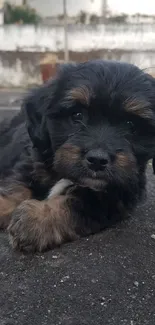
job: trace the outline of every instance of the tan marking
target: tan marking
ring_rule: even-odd
[[[117,153],[116,158],[116,165],[117,165],[122,168],[130,168],[132,169],[135,165],[135,160],[133,156],[123,153]]]
[[[150,103],[145,101],[139,100],[135,98],[128,98],[124,103],[124,107],[126,111],[130,113],[130,112],[139,116],[143,118],[149,119],[153,117],[154,115],[151,109],[150,108]]]
[[[71,197],[67,196],[63,196],[59,195],[51,198],[44,201],[30,200],[24,202],[16,209],[15,216],[12,220],[8,229],[10,233],[11,242],[14,248],[19,248],[24,249],[24,246],[31,246],[31,250],[35,250],[42,251],[48,248],[51,248],[64,242],[68,240],[73,240],[79,237],[75,234],[75,226],[69,206],[68,201]]]
[[[71,145],[72,144],[66,144],[62,146],[57,150],[57,151],[55,155],[54,162],[55,165],[59,164],[64,165],[64,164],[68,166],[72,165],[78,161],[79,161],[81,155],[81,151],[79,147]]]
[[[5,229],[8,225],[10,221],[12,212],[13,212],[20,203],[25,200],[31,198],[31,191],[28,189],[22,186],[15,185],[15,187],[11,186],[10,188],[6,189],[4,189],[4,196],[2,195],[0,195],[0,228],[1,228]]]
[[[83,85],[79,86],[81,87],[74,88],[69,91],[68,98],[74,101],[78,101],[83,104],[88,106],[90,102],[91,94],[91,93],[87,86]]]

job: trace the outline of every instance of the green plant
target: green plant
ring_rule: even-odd
[[[36,12],[35,10],[27,6],[22,6],[12,5],[8,3],[6,3],[4,13],[4,23],[7,24],[38,24],[40,21],[40,17]]]
[[[86,14],[85,12],[81,10],[80,14],[79,15],[79,20],[81,24],[85,24],[86,22],[86,17],[87,19]]]
[[[123,15],[117,15],[109,17],[108,20],[109,23],[118,23],[116,24],[126,23],[127,17],[127,15],[125,14],[121,14]]]
[[[97,15],[93,14],[90,16],[90,23],[93,24],[98,24],[99,22],[99,17]]]

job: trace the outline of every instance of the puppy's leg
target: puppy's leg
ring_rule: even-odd
[[[68,195],[57,195],[43,201],[31,200],[24,201],[14,212],[8,229],[9,231],[12,247],[27,251],[42,251],[48,248],[52,248],[63,243],[64,242],[73,240],[79,237],[76,230],[78,225],[78,218],[76,212],[76,199]]]
[[[31,198],[31,191],[23,185],[16,183],[14,184],[7,184],[6,186],[2,187],[0,187],[0,229],[5,229],[9,224],[11,217],[12,212],[13,212],[20,203],[25,200]]]
[[[48,198],[50,198],[54,196],[64,194],[64,193],[67,189],[68,188],[73,185],[73,182],[67,179],[62,179],[56,183],[52,188],[49,193]]]

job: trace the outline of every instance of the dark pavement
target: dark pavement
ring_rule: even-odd
[[[14,252],[9,245],[7,234],[0,232],[0,325],[105,325],[155,325],[155,176],[153,176],[150,164],[148,167],[148,200],[139,206],[132,217],[127,221],[112,229],[107,230],[99,234],[82,239],[76,242],[64,245],[52,251],[47,252],[43,254],[27,255],[18,252]]]
[[[24,97],[24,93],[26,93],[26,88],[25,90],[23,89],[1,89],[0,87],[0,105],[1,107],[4,106],[7,108],[8,107],[19,105],[20,105],[21,102],[23,97]]]

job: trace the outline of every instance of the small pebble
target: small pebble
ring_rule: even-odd
[[[135,281],[134,284],[137,288],[139,286],[139,282],[137,281]]]
[[[105,301],[105,297],[101,297],[101,300],[102,302]]]
[[[62,283],[66,281],[66,280],[70,278],[68,274],[67,276],[65,276],[59,281]]]
[[[94,283],[98,282],[98,280],[96,279],[91,279],[91,282]]]
[[[41,255],[42,256],[37,256],[37,257],[42,259],[43,261],[45,258],[45,257]]]
[[[152,233],[151,238],[155,240],[155,234],[153,234]]]

